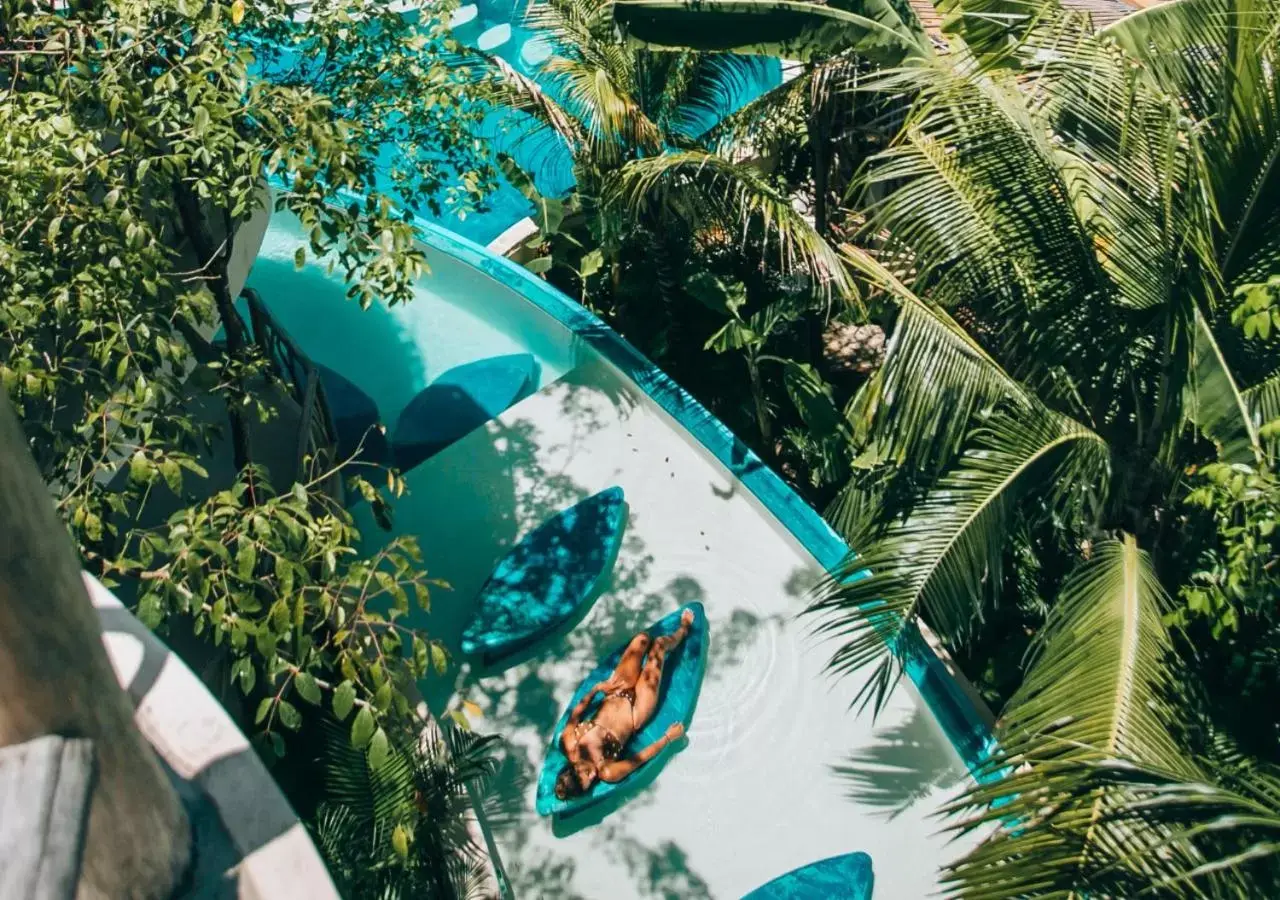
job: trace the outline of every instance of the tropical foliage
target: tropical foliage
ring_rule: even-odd
[[[833,309],[833,298],[851,296],[845,265],[808,216],[796,208],[788,180],[747,151],[732,135],[735,119],[724,115],[766,80],[777,65],[755,57],[694,52],[664,53],[619,44],[606,6],[591,0],[549,0],[531,5],[527,21],[548,36],[555,51],[534,80],[496,59],[499,100],[534,116],[543,126],[525,141],[556,140],[572,157],[576,186],[567,198],[547,197],[508,159],[507,176],[534,202],[540,232],[529,241],[530,267],[582,300],[671,373],[771,457],[775,451],[775,421],[790,408],[777,359],[799,357],[801,362],[814,362],[807,321],[820,323]],[[707,349],[722,355],[708,361]]]
[[[32,451],[86,566],[132,603],[141,618],[192,652],[269,762],[297,745],[299,732],[322,715],[349,724],[351,742],[376,766],[391,756],[392,738],[418,723],[409,694],[413,681],[446,664],[442,646],[398,620],[412,603],[428,606],[432,588],[414,544],[400,539],[363,556],[329,464],[318,455],[280,459],[268,430],[297,420],[300,410],[233,306],[232,283],[238,236],[268,199],[301,220],[310,238],[296,255],[326,254],[358,302],[404,300],[425,265],[411,223],[392,201],[424,204],[429,196],[474,204],[490,176],[486,166],[471,164],[469,71],[431,63],[428,52],[441,33],[374,2],[347,0],[315,5],[302,17],[284,0],[237,0],[233,3],[133,0],[47,4],[2,0],[0,11],[0,378],[23,421]],[[404,153],[389,183],[378,165],[384,143],[393,140],[432,151]],[[349,486],[376,504],[379,498],[367,482],[354,478]]]
[[[492,896],[485,863],[485,848],[477,844],[475,830],[470,827],[475,802],[490,823],[500,821],[510,804],[491,787],[499,768],[497,755],[502,740],[495,736],[481,737],[464,731],[428,729],[423,734],[402,736],[383,764],[376,766],[352,747],[340,729],[328,727],[325,765],[326,799],[321,805],[311,830],[325,854],[342,895],[351,899],[390,900],[430,897],[484,898]]]
[[[832,667],[872,672],[863,695],[877,705],[900,676],[916,621],[926,621],[964,663],[981,665],[993,636],[1026,657],[987,688],[1003,707],[988,780],[950,808],[974,828],[994,831],[947,875],[956,896],[1269,896],[1280,886],[1273,765],[1280,757],[1280,718],[1257,698],[1275,690],[1271,549],[1276,375],[1268,278],[1280,267],[1280,80],[1280,9],[1270,2],[1182,0],[1131,17],[1099,34],[1052,3],[951,3],[947,53],[924,48],[902,11],[885,4],[807,8],[800,3],[623,1],[617,15],[634,40],[715,50],[771,50],[817,61],[850,47],[879,68],[844,89],[912,101],[893,143],[866,162],[850,192],[857,231],[841,248],[849,265],[895,306],[885,362],[845,408],[855,474],[829,515],[860,553],[834,572],[810,610],[843,644]]]

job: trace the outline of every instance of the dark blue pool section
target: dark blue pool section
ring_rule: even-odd
[[[788,872],[746,895],[742,900],[871,900],[874,880],[871,857],[866,853],[856,852],[825,859]]]
[[[650,626],[646,632],[654,638],[672,634],[678,630],[683,612],[693,611],[694,620],[684,641],[669,654],[664,665],[659,704],[653,717],[632,739],[624,750],[628,755],[638,752],[663,737],[668,728],[677,722],[690,727],[705,671],[708,643],[708,625],[703,604],[695,602],[682,607]],[[538,814],[562,816],[580,814],[589,807],[615,802],[619,806],[655,778],[678,745],[670,745],[618,784],[598,782],[585,794],[565,800],[557,798],[554,791],[556,778],[568,761],[560,746],[560,738],[572,710],[589,691],[612,674],[626,649],[624,645],[619,647],[583,680],[555,727],[537,786],[536,807]]]
[[[522,539],[498,563],[477,597],[475,613],[461,637],[461,649],[466,656],[479,655],[489,665],[526,647],[584,615],[611,571],[620,545],[627,516],[623,488],[614,485],[556,514]]]
[[[513,354],[484,359],[458,366],[444,373],[408,403],[398,419],[392,443],[394,461],[401,471],[407,471],[500,414],[508,408],[536,391],[539,385],[539,366],[532,354]]]

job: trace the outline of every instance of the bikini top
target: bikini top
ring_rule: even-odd
[[[601,745],[601,753],[609,760],[616,761],[622,753],[623,745],[614,732],[593,719],[588,726],[588,731],[599,728],[604,734]],[[606,699],[614,697],[619,697],[625,699],[633,706],[635,701],[635,688],[625,688],[617,690],[606,695]]]

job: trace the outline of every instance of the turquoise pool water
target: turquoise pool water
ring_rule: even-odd
[[[423,223],[432,273],[423,278],[410,305],[359,310],[317,261],[295,271],[292,252],[303,237],[296,222],[276,215],[249,281],[306,352],[367,391],[389,422],[421,387],[459,363],[516,352],[535,354],[543,373],[541,389],[406,474],[408,493],[396,501],[394,532],[419,538],[428,571],[451,586],[434,592],[431,615],[413,622],[456,651],[483,581],[517,540],[560,510],[612,485],[624,487],[630,512],[610,582],[581,622],[498,671],[476,670],[460,662],[419,685],[436,713],[467,703],[476,730],[503,735],[506,747],[499,788],[512,799],[512,814],[493,828],[492,841],[519,898],[738,898],[783,873],[823,858],[860,850],[872,855],[882,896],[923,897],[936,890],[935,867],[960,851],[937,832],[936,808],[960,783],[982,740],[981,726],[961,707],[936,661],[923,657],[877,721],[848,712],[855,684],[830,685],[823,675],[832,640],[814,638],[800,619],[807,590],[844,546],[816,514],[697,403],[591,315],[529,272],[437,226]],[[612,649],[647,625],[692,601],[705,605],[709,631],[706,672],[683,749],[669,755],[617,804],[587,810],[567,821],[538,816],[533,789],[556,724],[577,687]],[[387,538],[361,505],[354,508],[366,552],[375,552]]]
[[[306,241],[301,224],[286,213],[275,213],[246,285],[258,291],[273,315],[313,360],[343,375],[375,401],[384,423],[393,424],[406,404],[429,383],[451,367],[493,356],[529,352],[538,360],[543,384],[559,379],[573,364],[572,337],[540,311],[495,292],[490,278],[443,253],[427,253],[431,272],[418,281],[412,302],[391,307],[380,303],[365,311],[345,296],[346,286],[340,276],[327,274],[322,261],[310,259],[300,271],[294,266],[294,250]]]

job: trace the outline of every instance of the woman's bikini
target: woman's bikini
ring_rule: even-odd
[[[623,744],[612,730],[600,724],[594,716],[591,721],[579,727],[579,742],[588,733],[593,730],[598,729],[603,732],[601,744],[601,753],[608,760],[615,761],[622,755]],[[604,695],[604,701],[614,698],[620,698],[626,700],[632,709],[634,723],[634,707],[636,695],[634,687],[614,690]]]

